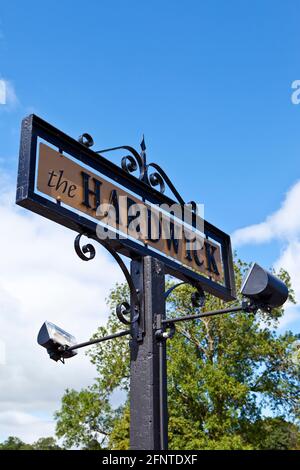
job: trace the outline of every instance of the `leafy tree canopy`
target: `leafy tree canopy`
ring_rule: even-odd
[[[168,340],[169,449],[254,449],[300,448],[299,428],[300,408],[300,365],[295,361],[294,346],[298,336],[289,331],[279,334],[278,325],[284,313],[284,308],[278,308],[269,313],[259,311],[255,314],[243,313],[229,314],[178,324],[176,334],[172,340]],[[111,396],[116,390],[121,391],[128,397],[129,382],[129,353],[128,338],[124,337],[105,342],[91,348],[88,354],[97,371],[97,377],[91,386],[80,391],[67,390],[63,397],[60,410],[56,412],[57,436],[63,439],[66,447],[76,446],[93,449],[107,448],[123,450],[129,448],[129,417],[128,398],[124,405],[115,410],[111,404]],[[171,293],[167,307],[169,317],[196,313],[189,300],[194,289],[187,285],[182,285]],[[106,326],[99,328],[94,337],[104,336],[120,330],[120,325],[115,314],[115,305],[129,296],[126,285],[117,285],[112,291],[108,301],[111,313]],[[208,294],[204,310],[212,310],[225,307],[222,301]],[[238,292],[247,264],[238,261],[234,264]],[[294,302],[294,296],[288,273],[282,270],[278,274],[290,289],[289,301]],[[241,301],[239,297],[234,305]]]
[[[48,437],[37,439],[39,440],[32,444],[27,444],[17,437],[10,436],[2,443],[0,443],[0,450],[63,450],[58,445],[53,437]]]

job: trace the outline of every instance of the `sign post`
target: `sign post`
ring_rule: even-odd
[[[165,318],[165,276],[163,263],[150,256],[146,256],[142,260],[132,261],[131,268],[132,277],[136,287],[141,294],[141,314],[144,319],[145,334],[142,342],[137,341],[135,334],[130,342],[130,446],[132,450],[167,450],[167,391],[166,362],[166,341],[157,337],[156,332],[153,326],[157,321],[157,317]]]
[[[193,306],[202,306],[205,291],[226,301],[235,300],[235,286],[230,237],[221,230],[199,217],[195,202],[187,205],[188,222],[180,217],[186,209],[186,204],[166,174],[157,163],[146,163],[145,142],[141,143],[141,153],[128,146],[115,147],[97,152],[92,151],[93,139],[86,133],[77,141],[62,132],[35,115],[23,119],[22,128],[16,202],[17,204],[56,222],[78,233],[75,239],[75,251],[83,261],[92,260],[97,252],[91,242],[81,247],[80,243],[82,234],[98,242],[109,251],[124,273],[130,290],[130,305],[125,299],[116,309],[117,318],[130,329],[88,342],[71,345],[58,344],[49,333],[40,336],[40,344],[46,348],[53,360],[63,360],[71,356],[70,352],[86,346],[126,335],[130,336],[130,445],[133,450],[165,450],[168,446],[167,377],[166,340],[172,337],[175,331],[174,323],[210,315],[244,310],[251,307],[243,306],[176,319],[166,319],[165,310],[166,298],[172,290],[182,283],[188,283],[197,290],[192,300]],[[127,151],[121,162],[121,168],[103,157],[104,152]],[[181,281],[165,293],[165,277],[168,273]],[[120,254],[132,259],[130,273]],[[158,228],[153,237],[153,219]],[[167,186],[173,197],[164,194]],[[195,245],[188,244],[192,238]]]

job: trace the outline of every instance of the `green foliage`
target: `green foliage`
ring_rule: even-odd
[[[31,445],[27,444],[26,444],[21,440],[18,438],[13,436],[9,436],[4,442],[0,444],[0,450],[33,450],[33,448]]]
[[[110,432],[108,444],[108,449],[113,450],[127,450],[129,447],[129,439],[130,417],[129,405],[128,403],[123,407],[119,408],[118,412],[116,414],[111,433]]]
[[[58,437],[64,437],[64,443],[66,447],[80,446],[89,449],[101,449],[106,437],[111,431],[112,425],[111,408],[107,398],[101,396],[101,392],[95,386],[88,389],[78,392],[74,390],[67,390],[62,400],[62,405],[61,410],[55,414],[58,420],[56,432]]]
[[[33,444],[33,449],[36,450],[62,450],[60,446],[56,443],[56,440],[52,437],[48,437],[44,438],[41,438]]]
[[[53,437],[40,438],[35,443],[31,444],[26,444],[21,440],[17,437],[9,436],[6,441],[0,444],[0,450],[63,450],[58,445]]]
[[[299,365],[292,358],[293,346],[298,337],[290,332],[278,334],[278,323],[284,312],[282,307],[269,313],[259,312],[255,314],[241,313],[229,314],[178,324],[176,334],[168,344],[169,449],[246,449],[289,448],[296,448],[299,444],[299,430],[298,426],[300,395]],[[128,403],[114,411],[110,403],[112,391],[121,390],[128,394],[129,380],[129,355],[128,338],[124,337],[113,341],[104,342],[92,348],[88,353],[99,374],[91,388],[79,392],[67,391],[63,398],[61,409],[57,413],[57,435],[63,438],[66,446],[88,446],[89,442],[97,440],[100,447],[106,446],[110,449],[126,449],[129,445],[129,414]],[[167,307],[169,316],[193,314],[196,310],[191,306],[190,298],[193,288],[187,285],[182,285],[171,293]],[[115,315],[115,305],[129,296],[127,286],[117,285],[108,301],[111,313],[106,327],[100,327],[95,336],[103,336],[119,330],[120,324]],[[238,293],[244,272],[249,266],[238,260],[234,265]],[[205,310],[223,309],[224,304],[218,299],[209,295],[206,299]],[[290,289],[290,301],[295,302],[288,273],[282,270],[279,274]],[[271,411],[274,418],[264,418],[265,410]],[[238,305],[240,297],[233,305]]]
[[[258,420],[246,429],[245,430],[248,437],[251,441],[254,447],[264,450],[300,450],[300,437],[299,426],[293,423],[287,421],[282,417],[268,417],[262,420]]]

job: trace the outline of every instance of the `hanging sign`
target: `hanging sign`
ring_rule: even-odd
[[[123,147],[133,151],[132,155],[123,158],[121,168],[81,143],[61,132],[35,115],[31,115],[23,120],[22,127],[17,194],[17,204],[27,208],[78,232],[83,233],[104,243],[108,243],[120,253],[132,258],[139,256],[150,255],[158,258],[164,262],[167,272],[183,280],[193,283],[199,282],[203,289],[225,300],[235,299],[235,292],[230,237],[220,230],[202,219],[195,212],[193,207],[174,200],[155,188],[165,189],[163,178],[169,183],[167,176],[161,171],[162,175],[156,172],[151,176],[146,175],[148,168],[139,155],[129,147]],[[138,168],[142,176],[138,178],[130,173]],[[170,182],[173,193],[178,194]],[[159,165],[152,164],[156,170]]]

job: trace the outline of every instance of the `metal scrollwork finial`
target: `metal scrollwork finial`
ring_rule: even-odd
[[[149,168],[153,165],[151,164],[147,165],[146,150],[146,146],[144,134],[143,135],[142,140],[140,144],[141,150],[141,158],[143,162],[143,166],[144,170],[140,177],[146,184],[156,189],[157,185],[159,188],[159,192],[164,193],[165,191],[165,185],[163,177],[159,173],[158,171],[152,172],[154,173],[149,174]]]
[[[142,139],[142,140],[140,144],[140,145],[142,152],[145,152],[146,148],[145,140],[144,135],[144,133]]]
[[[88,244],[84,245],[81,247],[80,243],[82,235],[87,236],[84,234],[78,234],[75,239],[74,243],[74,247],[77,255],[83,260],[85,261],[89,261],[93,259],[96,255],[96,251],[93,245],[92,244]],[[89,252],[89,256],[85,255]]]
[[[117,305],[116,309],[116,313],[119,320],[120,321],[124,324],[129,325],[133,323],[138,320],[139,316],[137,310],[136,312],[133,319],[130,318],[131,312],[131,308],[129,303],[125,301],[121,302],[123,303]]]
[[[196,289],[191,295],[191,303],[194,308],[200,308],[204,306],[205,302],[205,294],[203,289],[201,285],[199,284],[195,284],[192,286]],[[191,283],[184,281],[178,283],[171,286],[165,293],[165,299],[167,299],[172,292],[180,286]]]
[[[100,155],[104,153],[120,150],[125,150],[130,153],[121,158],[121,166],[123,170],[130,174],[134,174],[137,173],[137,177],[146,184],[152,188],[159,191],[160,193],[164,193],[167,186],[182,206],[185,202],[163,169],[156,163],[152,162],[147,164],[145,139],[143,134],[142,140],[140,145],[141,149],[140,153],[130,146],[121,146],[104,149],[94,152]],[[95,144],[92,138],[89,134],[85,133],[77,140],[90,149]]]
[[[80,143],[88,148],[92,147],[94,145],[94,141],[90,134],[86,133],[84,133],[78,138],[78,142],[80,142]]]

